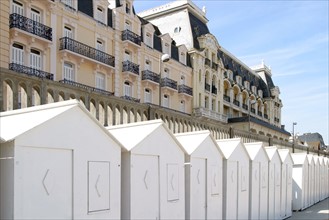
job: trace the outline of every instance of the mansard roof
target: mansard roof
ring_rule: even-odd
[[[194,48],[199,49],[201,49],[199,44],[198,37],[203,36],[201,35],[205,35],[209,33],[210,33],[208,28],[206,24],[204,23],[199,19],[191,13],[190,12],[188,13],[191,27],[191,29],[193,37],[193,44]]]

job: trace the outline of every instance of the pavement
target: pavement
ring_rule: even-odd
[[[293,212],[291,217],[287,218],[287,220],[295,220],[304,219],[311,220],[315,219],[320,220],[329,220],[329,198],[325,198],[327,199],[321,201],[310,207],[302,211],[294,212]]]

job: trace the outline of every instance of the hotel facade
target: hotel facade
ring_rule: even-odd
[[[136,14],[133,0],[117,0],[113,1],[101,0],[45,0],[41,1],[23,0],[5,0],[1,2],[0,95],[0,111],[6,111],[70,99],[79,99],[93,115],[105,126],[162,118],[174,133],[206,129],[210,130],[215,138],[242,137],[245,142],[258,141],[287,145],[290,134],[281,124],[281,109],[283,105],[280,96],[280,88],[273,83],[271,69],[262,62],[259,66],[249,67],[229,52],[223,48],[207,27],[206,9],[199,9],[191,0],[177,1]]]

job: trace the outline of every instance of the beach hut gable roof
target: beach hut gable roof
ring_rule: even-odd
[[[277,151],[277,148],[275,147],[266,147],[265,150],[266,148],[266,152],[270,160],[272,160],[273,157]]]
[[[284,163],[288,157],[290,157],[292,161],[292,159],[290,153],[288,149],[278,149],[278,151],[280,158],[281,162]]]
[[[291,154],[293,161],[294,165],[301,165],[305,163],[305,161],[306,159],[308,164],[308,161],[307,154],[305,153],[294,153],[292,154]]]
[[[264,146],[263,142],[255,142],[251,143],[246,143],[244,144],[246,149],[248,153],[248,155],[250,160],[254,160],[258,154],[262,147],[263,149],[264,147]],[[268,154],[266,154],[266,158],[269,159]]]
[[[222,152],[225,158],[228,159],[236,149],[238,146],[242,145],[241,139],[239,138],[234,138],[232,139],[226,139],[216,140],[217,144],[219,145]],[[243,147],[242,147],[246,153],[247,155],[246,149]]]

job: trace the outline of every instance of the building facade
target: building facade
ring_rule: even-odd
[[[211,34],[207,26],[206,13],[188,0],[173,2],[164,7],[149,10],[137,15],[134,10],[134,0],[86,0],[82,1],[72,0],[46,0],[42,1],[22,0],[1,0],[1,63],[0,110],[4,111],[70,99],[79,99],[93,115],[105,125],[112,125],[159,118],[163,119],[172,131],[179,132],[207,129],[211,131],[215,138],[226,138],[234,136],[230,129],[236,129],[238,133],[248,141],[251,137],[266,140],[270,138],[282,142],[287,142],[290,134],[281,128],[281,113],[282,103],[279,97],[281,91],[274,84],[271,77],[271,71],[263,62],[259,67],[250,68],[227,51],[219,44],[215,36]]]

